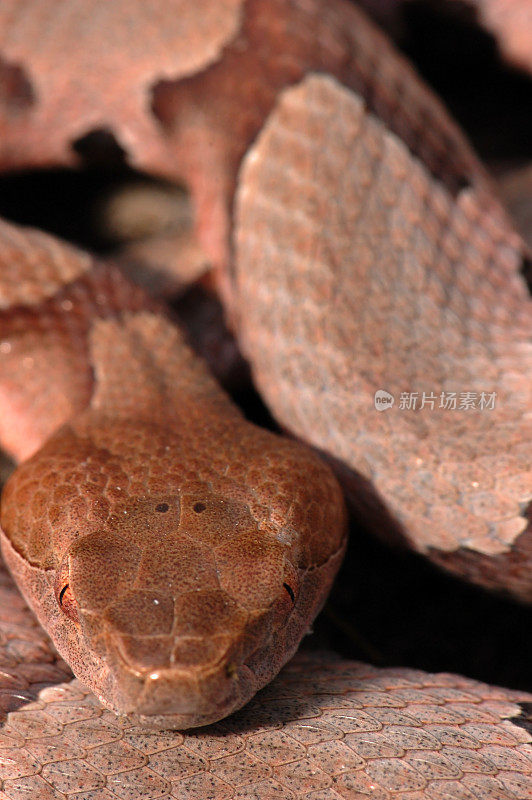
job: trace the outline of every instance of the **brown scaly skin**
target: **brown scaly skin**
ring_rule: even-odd
[[[523,800],[532,794],[531,694],[494,687],[452,674],[434,674],[398,667],[384,669],[339,658],[330,653],[298,653],[276,679],[239,712],[209,728],[184,732],[147,730],[109,712],[77,680],[70,680],[64,666],[24,603],[7,573],[0,565],[0,634],[2,665],[0,676],[0,795],[7,800],[67,800],[79,794],[92,800],[127,798],[191,800],[262,800],[268,798],[348,800],[371,797],[380,800],[489,800]]]
[[[404,540],[448,568],[490,588],[509,592],[525,601],[532,600],[531,538],[526,509],[532,499],[531,424],[532,343],[530,337],[530,296],[519,272],[526,248],[495,208],[482,210],[482,191],[466,188],[454,196],[409,154],[403,143],[366,110],[358,98],[327,76],[310,76],[283,94],[242,166],[235,207],[235,257],[241,340],[261,393],[281,424],[337,459],[344,469],[359,472],[387,505]],[[495,394],[494,409],[461,408],[462,395]],[[373,397],[382,389],[394,395],[395,407],[376,412]],[[364,522],[384,535],[385,509],[378,517]],[[351,476],[345,482],[352,493],[364,492],[363,481]],[[401,407],[403,393],[417,397],[417,409]],[[456,397],[456,409],[441,406],[441,395]],[[313,136],[298,139],[294,131],[312,131]]]
[[[373,481],[397,529],[388,535],[380,517],[372,523],[378,534],[402,538],[449,569],[528,601],[532,594],[530,566],[515,554],[530,551],[524,513],[530,498],[529,300],[518,272],[525,255],[523,245],[512,229],[484,171],[459,129],[409,66],[355,7],[342,1],[252,0],[223,7],[215,26],[207,2],[202,23],[192,14],[173,35],[186,38],[182,50],[174,47],[137,61],[128,42],[118,63],[113,50],[101,54],[96,71],[76,70],[70,53],[68,70],[59,68],[63,57],[49,5],[0,7],[7,20],[0,46],[6,63],[21,67],[36,97],[28,106],[21,88],[6,92],[0,162],[9,167],[38,163],[72,163],[71,141],[92,127],[110,128],[134,164],[186,182],[196,209],[198,238],[216,271],[225,306],[273,414],[288,429],[332,455],[344,467]],[[388,415],[374,414],[373,392],[387,386],[398,398],[401,392],[483,391],[498,394],[496,414],[394,410]],[[83,44],[88,34],[82,4],[69,3],[64,32]],[[125,74],[131,87],[126,106],[116,102],[116,94]],[[114,10],[105,23],[120,42],[123,33]],[[69,76],[75,70],[79,89],[73,100]],[[338,203],[349,212],[336,218]],[[150,13],[147,3],[136,14]],[[500,568],[490,567],[494,555]]]
[[[3,555],[23,591],[60,652],[78,675],[110,708],[159,728],[185,728],[213,722],[239,707],[272,678],[293,652],[325,598],[345,548],[345,514],[340,490],[329,470],[307,448],[258,429],[246,421],[184,344],[177,330],[148,304],[142,293],[106,267],[91,265],[74,250],[52,242],[49,262],[40,268],[48,273],[51,296],[36,305],[30,288],[24,297],[24,276],[32,277],[32,268],[19,265],[20,303],[0,313],[5,369],[16,375],[13,359],[28,366],[3,394],[3,405],[18,425],[4,436],[15,458],[28,457],[6,484],[2,499],[1,515]],[[40,418],[34,421],[28,375],[43,375],[55,365],[51,355],[63,349],[65,368],[72,364],[71,381],[56,381],[40,399]],[[53,287],[54,260],[59,264],[78,259],[87,271],[58,290]],[[29,252],[32,235],[3,223],[4,240],[16,241],[21,252]],[[41,257],[50,237],[40,236]],[[48,439],[51,429],[66,423]]]
[[[145,41],[138,51],[125,42],[118,12],[100,10],[100,22],[110,38],[97,43],[100,50],[96,58],[89,25],[85,24],[86,2],[62,1],[54,8],[42,0],[37,4],[11,0],[0,7],[0,55],[9,69],[22,69],[22,78],[8,91],[0,110],[0,122],[5,119],[0,144],[0,163],[6,168],[76,163],[72,143],[93,129],[110,129],[134,166],[186,183],[195,201],[199,239],[212,264],[219,267],[218,279],[227,307],[235,314],[233,291],[226,269],[230,261],[233,196],[240,162],[274,106],[280,91],[313,71],[329,73],[362,96],[372,109],[453,192],[469,183],[489,190],[491,184],[461,131],[408,64],[360,11],[344,0],[252,0],[214,4],[209,0],[176,29],[174,20],[188,8],[187,0],[173,0],[167,7],[167,24],[175,37],[169,48],[167,37],[151,50]],[[135,1],[135,11],[138,27],[152,29],[155,3]],[[55,23],[56,16],[63,18],[61,38]],[[79,42],[75,53],[66,44],[69,40]],[[90,70],[84,60],[86,51],[91,53]],[[216,4],[218,17],[211,12]]]
[[[33,391],[22,370],[6,398],[13,397],[13,419],[24,419],[33,439],[7,432],[11,452],[27,456],[63,421],[71,420],[19,469],[6,489],[2,519],[6,557],[36,609],[87,683],[90,679],[109,704],[151,719],[152,724],[185,726],[217,718],[240,704],[286,660],[321,602],[342,549],[343,509],[337,488],[328,471],[306,451],[263,434],[254,434],[200,367],[193,364],[174,330],[153,312],[120,305],[110,314],[95,294],[85,326],[65,324],[63,338],[71,371],[54,398],[53,387],[37,420],[25,393]],[[185,179],[197,204],[199,237],[213,262],[219,267],[222,291],[249,350],[253,350],[243,313],[248,298],[241,288],[244,241],[252,232],[247,225],[232,237],[231,209],[237,184],[239,220],[255,209],[245,196],[249,172],[236,173],[245,154],[248,171],[266,166],[266,179],[251,199],[269,198],[268,171],[280,153],[264,153],[264,135],[275,132],[290,100],[298,96],[304,119],[317,124],[304,132],[317,151],[329,152],[321,118],[312,118],[316,106],[349,127],[360,123],[371,131],[365,143],[369,163],[383,140],[394,159],[375,159],[381,170],[390,169],[389,205],[408,174],[415,175],[414,200],[422,199],[436,216],[458,207],[458,217],[488,219],[487,231],[480,225],[479,252],[504,250],[498,281],[516,300],[518,330],[526,313],[516,274],[520,249],[490,191],[489,181],[458,130],[406,65],[355,10],[340,2],[250,2],[224,9],[231,16],[220,38],[213,34],[195,63],[141,63],[134,76],[133,102],[122,107],[99,61],[75,103],[61,102],[71,92],[65,70],[45,70],[39,59],[61,46],[35,13],[41,49],[7,31],[1,46],[8,70],[19,64],[29,83],[7,93],[2,158],[5,166],[70,161],[69,139],[93,126],[110,126],[137,165]],[[14,303],[12,285],[5,305],[7,325],[30,303],[36,315],[74,280],[62,274],[51,289],[48,275]],[[199,570],[185,570],[195,589],[183,592],[183,537],[189,542],[196,517],[213,509],[215,522],[200,528],[209,545],[207,554],[197,545]],[[167,584],[154,586],[146,565],[160,541],[159,524],[165,532],[164,565],[174,563],[171,616]],[[285,216],[317,212],[306,195],[291,195],[287,180],[277,201]],[[431,248],[443,249],[439,230],[419,213],[411,215],[427,240],[419,242],[421,262]],[[306,231],[294,225],[296,239],[286,250],[288,265],[305,253]],[[173,78],[156,85],[151,98],[158,122],[144,114],[146,85],[171,71]],[[336,202],[344,173],[340,166],[323,196],[323,205]],[[241,525],[247,536],[228,559],[223,535],[238,533]],[[510,544],[518,532],[514,505],[509,522],[496,543]],[[442,519],[440,495],[435,529],[448,534],[454,519]],[[34,354],[22,345],[20,366],[35,368]],[[347,209],[354,215],[369,202],[362,192]],[[259,291],[248,294],[258,313],[266,314]],[[85,258],[58,250],[58,262],[81,261]],[[54,345],[57,316],[43,324]],[[63,294],[65,321],[75,306],[74,299]],[[297,271],[286,275],[298,292],[304,284]],[[22,239],[21,254],[31,247],[31,235],[9,232]],[[231,243],[237,248],[233,273],[222,271],[230,261]],[[295,401],[305,408],[315,405],[312,392]],[[528,497],[530,485],[516,479],[518,496]],[[66,485],[53,495],[60,464]],[[341,140],[340,163],[355,139]],[[338,264],[336,248],[327,242],[332,268]],[[360,94],[381,122],[360,108]],[[145,625],[158,632],[147,648]],[[290,178],[306,175],[298,159]],[[77,380],[72,380],[80,357],[87,358]],[[278,458],[284,451],[286,472],[278,474]],[[286,622],[292,591],[298,603]],[[342,393],[347,381],[340,369],[337,386]],[[201,409],[192,398],[191,387],[202,395]],[[370,190],[376,175],[361,173]],[[330,73],[335,78],[306,76],[313,71]],[[295,142],[303,138],[301,124],[293,130]],[[453,507],[457,494],[452,487],[446,502]],[[285,243],[276,231],[272,250]],[[158,515],[172,514],[166,530]],[[173,719],[166,705],[170,695],[175,706]],[[309,540],[296,535],[309,524]],[[20,261],[17,274],[32,277]],[[115,575],[97,565],[117,565]],[[392,230],[404,246],[402,227]],[[323,343],[321,326],[310,330]],[[290,319],[281,333],[291,339]],[[295,593],[290,580],[300,581],[300,594]],[[432,536],[434,519],[427,518],[427,530]],[[477,355],[475,334],[469,356]],[[521,462],[517,478],[528,475]],[[324,295],[316,282],[310,291]],[[268,327],[257,320],[256,333]],[[509,588],[526,597],[520,585]],[[410,277],[418,275],[415,259]],[[194,605],[201,595],[201,614]],[[211,579],[217,588],[203,589]],[[261,250],[273,243],[265,237]]]

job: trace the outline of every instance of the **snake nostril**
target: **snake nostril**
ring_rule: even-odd
[[[156,512],[166,513],[169,509],[169,504],[167,503],[159,503],[155,508]]]
[[[69,584],[67,583],[61,590],[59,596],[59,603],[62,607],[63,603],[63,599],[66,592],[69,588]]]
[[[193,508],[194,512],[198,513],[202,513],[206,509],[206,505],[202,502],[198,502],[194,504]]]

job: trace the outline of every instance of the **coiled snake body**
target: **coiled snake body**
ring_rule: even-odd
[[[2,99],[0,159],[4,168],[73,162],[71,143],[89,129],[110,129],[134,166],[186,183],[195,204],[198,236],[215,269],[217,286],[264,398],[282,426],[324,452],[336,468],[354,511],[384,536],[400,538],[446,567],[481,584],[530,601],[532,547],[526,507],[532,496],[529,299],[520,273],[525,249],[494,196],[489,179],[445,110],[383,37],[356,9],[342,2],[287,0],[191,4],[176,0],[162,12],[152,3],[129,3],[132,27],[114,6],[71,2],[12,3],[0,7],[0,49],[6,92]],[[111,267],[44,233],[0,223],[0,442],[20,464],[4,488],[1,510],[2,552],[11,572],[62,656],[115,718],[79,687],[45,690],[35,704],[11,715],[4,733],[6,798],[21,792],[97,793],[89,796],[282,796],[349,797],[446,797],[525,797],[530,772],[524,727],[509,721],[527,695],[493,689],[462,679],[303,658],[254,704],[262,729],[246,721],[246,711],[207,734],[147,733],[137,726],[180,730],[217,721],[246,703],[288,660],[323,603],[346,546],[346,509],[334,472],[306,446],[259,429],[244,419],[158,306]],[[491,407],[451,411],[440,399],[463,395],[497,399]],[[395,406],[379,414],[373,400],[379,389],[395,397]],[[423,400],[420,408],[403,408],[398,398],[407,390]],[[96,720],[92,743],[82,737],[86,720]],[[96,24],[102,40],[83,44]],[[74,33],[80,43],[75,53],[65,46]],[[268,718],[274,700],[285,716]],[[42,682],[27,674],[22,690]],[[48,669],[59,670],[46,644]]]

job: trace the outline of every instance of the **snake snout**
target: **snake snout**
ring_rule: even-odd
[[[133,718],[140,718],[143,724],[159,727],[179,728],[183,729],[211,723],[225,716],[242,703],[242,696],[239,682],[221,661],[211,669],[174,667],[153,669],[139,680],[130,680],[129,691],[122,696],[123,711]]]
[[[245,690],[247,670],[243,661],[262,641],[265,627],[258,618],[241,607],[224,590],[202,590],[185,592],[175,596],[165,596],[162,592],[131,589],[104,612],[102,619],[107,643],[107,659],[113,679],[112,705],[119,712],[141,717],[143,723],[185,728],[214,721],[240,705],[250,692]]]

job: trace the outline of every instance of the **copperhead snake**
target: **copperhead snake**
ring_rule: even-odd
[[[16,609],[19,636],[27,645],[6,655],[5,690],[25,705],[10,714],[0,736],[0,773],[5,798],[34,797],[343,797],[526,798],[532,790],[529,737],[518,707],[532,696],[460,678],[302,656],[242,711],[199,733],[176,732],[218,721],[244,705],[287,663],[325,599],[346,547],[347,506],[382,536],[402,540],[448,570],[524,601],[532,598],[532,538],[526,510],[532,497],[529,297],[520,270],[526,253],[474,152],[443,107],[386,39],[357,8],[340,0],[228,0],[198,4],[129,2],[127,13],[113,4],[8,0],[0,6],[0,74],[6,87],[0,107],[2,169],[76,163],[72,143],[89,130],[109,129],[136,168],[187,184],[195,206],[197,236],[212,263],[220,295],[262,395],[281,426],[322,453],[334,470],[306,444],[262,430],[247,421],[192,353],[164,311],[111,266],[42,232],[0,222],[0,444],[19,463],[1,495],[2,554],[25,597],[81,683],[45,688],[35,700],[25,692],[68,675],[5,581],[6,602]],[[439,398],[497,395],[493,408],[447,408]],[[378,413],[374,398],[379,389],[394,397],[394,406]],[[404,392],[424,398],[421,409],[401,405]],[[83,44],[96,25],[102,36]]]

